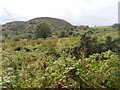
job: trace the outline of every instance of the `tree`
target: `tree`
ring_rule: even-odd
[[[45,23],[43,23],[36,26],[36,38],[44,38],[45,39],[51,35],[49,34],[51,34],[49,25]]]
[[[118,24],[116,23],[112,25],[113,28],[118,27]]]

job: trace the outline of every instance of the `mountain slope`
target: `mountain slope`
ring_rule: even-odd
[[[40,23],[45,22],[51,26],[52,26],[52,28],[60,30],[58,29],[61,29],[68,30],[72,28],[73,26],[71,24],[64,20],[55,18],[46,17],[42,17],[40,18],[36,18],[28,21],[27,23],[32,24],[36,24]]]
[[[95,27],[83,26],[85,25],[78,26],[74,26],[72,25],[68,22],[64,20],[55,18],[47,17],[42,17],[40,18],[36,18],[26,21],[16,21],[4,24],[3,26],[2,24],[2,31],[3,41],[18,41],[24,39],[35,39],[35,33],[36,27],[37,25],[42,23],[46,23],[50,26],[52,35],[50,36],[55,37],[78,37],[82,34],[89,32],[90,32],[96,36],[103,35],[111,35],[117,37],[118,35],[117,36],[118,30],[117,32],[118,28],[118,25],[116,24],[111,25],[113,26],[107,26]]]
[[[59,37],[61,33],[61,32],[65,32],[67,34],[75,29],[73,25],[72,25],[68,22],[64,20],[55,18],[47,17],[42,17],[40,18],[36,18],[26,21],[16,21],[4,24],[3,26],[2,24],[2,30],[3,40],[6,41],[6,40],[8,41],[12,40],[12,41],[16,40],[14,41],[18,41],[22,39],[35,39],[35,33],[36,27],[37,25],[42,23],[46,23],[50,26],[52,34],[52,37]]]
[[[64,20],[55,18],[46,17],[43,17],[39,18],[35,18],[25,22],[26,21],[16,21],[8,23],[3,25],[3,31],[6,30],[14,30],[12,31],[20,30],[24,30],[22,31],[30,29],[29,30],[30,32],[32,28],[32,30],[35,29],[36,25],[44,22],[48,24],[50,25],[48,26],[50,26],[52,31],[57,30],[69,30],[73,28],[73,26],[71,24]]]

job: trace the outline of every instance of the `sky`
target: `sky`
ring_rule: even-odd
[[[111,25],[118,22],[118,4],[119,0],[0,0],[0,24],[4,24],[8,22],[15,21],[25,21],[38,17],[50,17],[63,19],[69,22],[73,25],[81,25],[98,26],[102,26]]]

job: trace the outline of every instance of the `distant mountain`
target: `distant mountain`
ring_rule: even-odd
[[[3,27],[3,31],[6,30],[14,30],[12,31],[20,30],[25,31],[23,30],[28,30],[29,28],[29,31],[34,30],[36,26],[37,25],[44,22],[48,24],[51,28],[52,31],[57,30],[69,30],[73,29],[73,25],[72,25],[66,21],[61,19],[54,18],[48,17],[43,17],[39,18],[35,18],[28,21],[16,21],[4,24]]]
[[[51,30],[51,37],[61,37],[61,34],[65,33],[63,34],[65,34],[64,37],[66,37],[71,36],[76,28],[68,22],[64,20],[56,18],[46,17],[42,17],[40,18],[36,18],[26,21],[16,21],[7,23],[3,25],[2,26],[2,33],[3,39],[4,41],[8,41],[12,40],[17,41],[24,39],[35,39],[35,35],[36,27],[37,25],[42,23],[46,23],[50,26]],[[70,36],[69,34],[70,32]]]
[[[64,20],[56,18],[46,17],[42,17],[40,18],[36,18],[26,21],[16,21],[7,23],[3,25],[2,26],[2,34],[3,38],[2,36],[3,41],[7,42],[8,41],[12,40],[13,41],[19,41],[25,39],[36,39],[35,36],[36,27],[37,25],[42,23],[46,23],[50,26],[51,30],[51,37],[60,37],[58,38],[65,37],[78,37],[82,34],[88,32],[90,32],[94,34],[103,33],[103,34],[106,33],[110,33],[108,32],[112,33],[116,32],[118,29],[118,24],[114,24],[110,26],[93,27],[90,28],[89,26],[83,26],[85,25],[78,26],[74,26],[68,22]]]
[[[2,25],[3,30],[2,28],[3,31],[10,30],[16,31],[19,30],[24,30],[27,24],[25,23],[27,22],[21,21],[13,21],[15,22],[12,22]]]

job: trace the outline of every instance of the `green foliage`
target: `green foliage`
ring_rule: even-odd
[[[49,28],[48,24],[44,23],[37,25],[36,30],[36,38],[44,38],[44,39],[50,36],[51,32],[50,31],[50,26]]]
[[[65,51],[70,53],[71,57],[75,57],[76,59],[80,58],[84,58],[88,57],[88,56],[96,53],[100,53],[104,52],[108,50],[110,50],[114,52],[118,52],[118,50],[120,47],[117,45],[116,40],[112,40],[112,37],[108,36],[106,37],[106,41],[104,40],[98,41],[97,37],[93,37],[89,36],[92,34],[88,32],[89,33],[86,33],[82,35],[81,36],[80,41],[78,42],[73,46],[69,48],[65,48],[67,49]]]
[[[117,27],[118,29],[118,24],[116,23],[111,26],[114,28],[116,28]]]
[[[78,27],[81,29],[82,29],[86,30],[89,29],[89,26],[86,26],[82,25]]]
[[[43,17],[41,18],[35,18],[25,22],[21,21],[17,21],[9,23],[2,25],[2,29],[3,39],[6,43],[6,41],[9,42],[14,40],[15,41],[20,41],[24,39],[33,40],[31,39],[36,39],[36,33],[35,35],[37,25],[39,24],[46,23],[48,24],[51,30],[49,31],[51,32],[50,36],[55,38],[57,37],[63,36],[68,37],[78,37],[82,34],[87,33],[85,32],[89,33],[88,32],[92,34],[97,37],[101,36],[101,38],[106,36],[107,35],[115,36],[113,37],[116,38],[119,36],[115,34],[119,33],[118,32],[118,26],[117,28],[115,23],[115,25],[108,26],[92,27],[82,25],[80,26],[74,26],[67,22],[63,20],[55,18]],[[62,36],[62,33],[62,31],[65,32],[65,35]],[[17,38],[20,40],[15,40],[15,38]],[[8,36],[3,36],[6,34]]]
[[[65,33],[67,32],[61,31],[59,38],[60,36],[60,38],[65,37],[69,36]]]
[[[3,40],[2,47],[0,50],[2,53],[2,60],[0,63],[2,63],[2,68],[0,68],[0,84],[0,88],[59,88],[65,88],[69,89],[74,88],[118,88],[120,87],[120,69],[119,71],[120,62],[119,58],[120,44],[119,45],[120,40],[118,37],[118,32],[116,29],[116,25],[111,26],[107,26],[95,27],[91,28],[88,26],[75,26],[75,27],[68,23],[63,20],[49,18],[43,17],[45,18],[38,18],[24,22],[16,22],[10,23],[3,25]],[[36,35],[38,39],[35,39],[35,30],[37,31]],[[62,37],[64,38],[55,38],[58,36]],[[49,37],[50,33],[53,37]],[[45,37],[47,39],[41,39]],[[20,40],[14,40],[18,38]],[[7,36],[4,35],[7,34]]]
[[[114,51],[110,50],[106,50],[105,52],[101,51],[101,53],[96,53],[100,50],[97,46],[100,42],[105,47],[103,43],[108,43],[114,40],[109,37],[103,42],[99,41],[99,43],[97,39],[98,38],[90,37],[90,35],[86,34],[82,35],[80,40],[79,42],[79,38],[72,37],[70,38],[63,38],[53,39],[51,38],[25,41],[20,42],[8,43],[4,43],[3,57],[2,60],[2,84],[4,88],[56,88],[68,88],[66,89],[75,88],[116,88],[120,87],[119,80],[119,74],[120,70],[118,69],[119,67],[119,55]],[[83,57],[78,59],[73,57],[71,57],[71,53],[67,52],[66,49],[67,47],[70,52],[79,52],[81,53],[77,53],[78,57],[83,55]],[[92,48],[92,50],[96,50],[98,51],[86,52],[89,54],[88,58],[84,57],[85,48],[84,47],[88,48]],[[117,42],[120,40],[115,40]]]
[[[8,36],[8,34],[4,34],[5,38],[9,37]]]
[[[14,41],[20,41],[20,39],[18,38],[14,38]]]
[[[58,87],[60,84],[62,89],[62,87],[67,88],[81,88],[79,87],[86,88],[109,88],[114,87],[118,88],[119,86],[119,69],[117,69],[119,65],[119,58],[117,54],[110,51],[104,52],[105,53],[91,55],[89,58],[84,58],[84,60],[80,59],[76,61],[69,57],[59,56],[61,57],[55,57],[51,56],[54,54],[47,54],[48,57],[45,57],[46,55],[40,52],[35,52],[35,51],[28,54],[28,53],[21,51],[13,53],[10,52],[8,53],[4,53],[3,60],[3,81],[3,86],[9,88],[34,88],[58,88]],[[43,54],[42,56],[45,58],[42,59],[38,59],[36,62],[36,57],[41,57],[41,55],[39,55],[39,53]],[[11,55],[8,54],[11,53]]]

